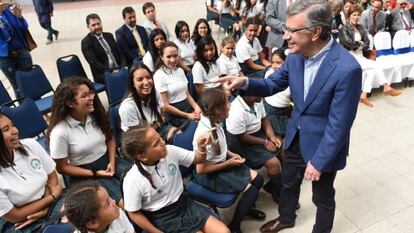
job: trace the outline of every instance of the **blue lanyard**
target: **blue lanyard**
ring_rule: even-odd
[[[16,165],[13,164],[11,167],[15,173],[19,176],[24,180],[27,181],[27,180],[24,176],[24,174],[20,171],[16,170],[15,167]]]

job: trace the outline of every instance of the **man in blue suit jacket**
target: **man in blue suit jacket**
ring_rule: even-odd
[[[148,37],[145,28],[136,24],[136,14],[133,8],[128,6],[123,9],[122,13],[125,24],[116,30],[115,34],[118,46],[121,52],[126,59],[127,65],[129,68],[133,64],[137,64],[142,63],[142,59],[146,52],[148,47]]]
[[[282,168],[282,186],[279,202],[279,217],[263,225],[260,230],[264,232],[278,232],[285,228],[294,227],[296,217],[295,210],[299,197],[301,184],[303,179],[312,181],[313,201],[317,208],[316,221],[312,232],[328,232],[332,231],[335,209],[335,191],[333,184],[337,171],[345,167],[349,146],[350,130],[357,111],[361,86],[362,71],[356,60],[342,47],[333,40],[331,35],[332,15],[330,8],[325,0],[301,0],[289,5],[284,37],[287,41],[291,53],[288,57],[282,68],[267,79],[248,79],[244,77],[225,77],[220,80],[228,91],[240,87],[245,90],[245,95],[268,96],[283,90],[289,86],[294,104],[294,108],[287,129],[285,139],[285,155]]]

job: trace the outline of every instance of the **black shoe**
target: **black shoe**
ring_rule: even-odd
[[[55,39],[56,40],[58,40],[59,35],[59,31],[57,31],[54,33]]]
[[[272,195],[272,197],[273,201],[277,204],[279,204],[279,194],[277,190],[273,187],[270,181],[268,182],[263,186],[263,190],[268,193]]]
[[[247,216],[257,220],[263,220],[266,218],[266,214],[263,211],[253,208],[252,207],[246,215]]]
[[[296,206],[296,210],[299,210],[301,206],[299,202],[298,202]]]

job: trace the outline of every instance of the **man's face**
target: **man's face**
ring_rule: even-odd
[[[374,13],[376,13],[382,9],[382,3],[379,1],[374,1],[372,4],[371,8]]]
[[[101,20],[97,19],[90,19],[88,25],[89,30],[95,34],[97,35],[101,35],[101,34],[103,30],[103,29],[102,25]]]
[[[135,27],[136,25],[136,13],[134,12],[130,12],[132,13],[126,13],[125,16],[124,20],[127,25],[131,27]]]
[[[301,54],[306,56],[308,50],[312,48],[312,42],[317,38],[314,38],[312,28],[309,28],[306,23],[307,21],[307,16],[305,12],[299,14],[288,16],[286,22],[286,29],[284,35],[284,39],[287,40],[290,53],[296,53]]]
[[[150,21],[154,21],[156,17],[156,12],[154,8],[153,7],[149,7],[145,9],[145,14],[148,20]]]

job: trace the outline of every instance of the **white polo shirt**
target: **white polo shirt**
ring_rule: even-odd
[[[121,128],[125,133],[130,127],[138,125],[143,119],[133,97],[130,96],[123,100],[119,108],[119,114],[121,122]],[[152,111],[150,105],[149,101],[146,103],[142,101],[142,111],[148,123],[153,123],[154,121],[158,121],[157,113]],[[156,94],[157,102],[157,109],[159,113],[161,112],[162,102],[160,97],[158,93]]]
[[[251,134],[257,132],[261,129],[261,122],[262,118],[266,117],[266,115],[262,101],[259,103],[255,103],[253,107],[254,111],[253,112],[245,102],[241,96],[237,96],[233,101],[230,108],[229,116],[226,120],[226,127],[229,132],[234,135],[247,134]]]
[[[216,130],[218,138],[218,142],[214,142],[206,147],[207,149],[207,156],[206,160],[213,163],[219,163],[225,161],[227,157],[227,146],[225,133],[223,128],[221,124],[214,124],[213,128],[214,127],[216,127]],[[203,115],[201,115],[201,118],[198,125],[194,135],[193,144],[193,148],[198,148],[197,143],[197,138],[202,135],[204,134],[211,129],[211,125],[209,119]],[[221,154],[215,154],[214,150],[214,146],[218,143],[220,147]]]
[[[263,98],[267,101],[265,102],[274,107],[281,108],[282,108],[290,106],[291,99],[290,98],[291,95],[289,86],[284,91],[277,93],[271,96]],[[265,78],[267,78],[276,71],[271,68],[270,68],[266,71],[265,76]]]
[[[172,145],[167,145],[167,156],[159,161],[158,165],[150,166],[142,165],[143,169],[150,173],[156,189],[153,188],[148,180],[140,173],[136,164],[135,163],[125,176],[123,184],[125,209],[130,212],[135,212],[141,210],[152,211],[156,211],[177,201],[184,190],[179,165],[188,167],[194,162],[195,153]]]
[[[229,58],[223,54],[222,53],[217,61],[217,63],[219,66],[220,71],[220,75],[234,75],[238,76],[241,70],[241,69],[236,57],[234,56],[231,57],[233,58]]]
[[[177,38],[173,41],[178,47],[180,56],[183,60],[183,63],[186,65],[193,65],[194,63],[194,58],[196,46],[195,46],[193,41],[192,40],[188,40],[184,42],[181,40]]]
[[[256,16],[264,13],[264,3],[261,3],[258,1],[255,6],[248,11],[246,12],[245,10],[246,6],[243,7],[243,14],[246,18],[246,19],[255,17]]]
[[[133,226],[129,220],[128,219],[126,215],[120,207],[119,210],[120,214],[119,217],[112,222],[109,227],[105,232],[106,233],[133,233],[135,232]],[[80,231],[76,229],[74,233],[80,233]],[[89,231],[87,232],[89,233],[93,233],[95,232]]]
[[[69,115],[65,119],[57,124],[53,129],[50,136],[50,154],[53,159],[57,159],[68,158],[69,164],[76,166],[90,164],[98,159],[106,153],[107,149],[105,136],[101,130],[97,127],[95,122],[89,114],[83,127],[79,122]]]
[[[161,66],[155,73],[153,77],[155,86],[157,92],[162,93],[167,92],[169,104],[177,103],[186,99],[187,95],[188,87],[187,89],[188,82],[187,78],[184,72],[181,68],[177,68],[173,70],[168,69]]]
[[[150,53],[151,52],[146,52],[143,58],[143,60],[142,60],[145,65],[153,72],[154,72],[155,66],[154,62]]]
[[[48,179],[48,175],[52,173],[55,169],[56,165],[43,148],[36,140],[29,138],[20,140],[20,142],[26,150],[28,155],[27,156],[22,154],[17,150],[13,150],[14,156],[14,165],[6,168],[1,168],[0,173],[0,217],[1,217],[8,213],[14,206],[19,207],[40,199],[43,197],[46,184]]]
[[[194,65],[192,69],[193,79],[194,84],[203,84],[206,89],[218,87],[220,86],[220,83],[214,83],[210,81],[217,78],[219,78],[220,72],[219,67],[217,62],[213,63],[208,63],[210,68],[208,73],[207,73],[202,65],[198,60]]]
[[[239,63],[244,63],[249,59],[253,59],[251,60],[255,61],[259,59],[259,54],[263,49],[258,38],[256,37],[253,42],[253,47],[252,45],[247,38],[245,34],[243,34],[243,35],[240,39],[236,45],[235,51],[237,59]]]

